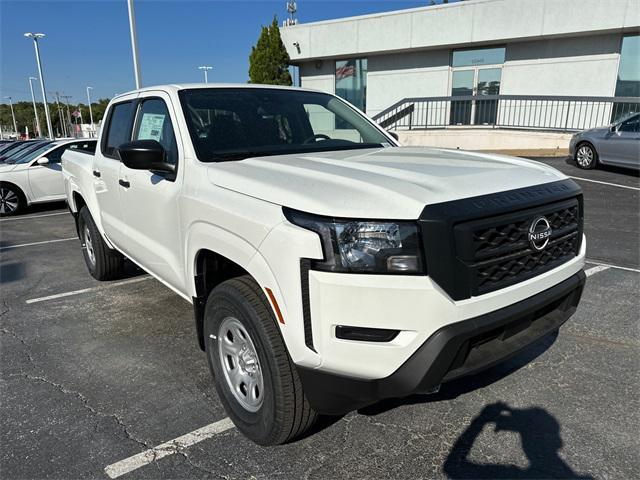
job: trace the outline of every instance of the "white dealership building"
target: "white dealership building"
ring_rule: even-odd
[[[636,107],[632,104],[616,105],[610,97],[640,98],[640,0],[470,0],[466,1],[342,19],[286,26],[280,31],[293,65],[298,65],[300,86],[336,93],[392,128],[409,129],[463,125],[496,125],[561,130],[582,128],[599,123]],[[573,102],[561,97],[573,97]]]

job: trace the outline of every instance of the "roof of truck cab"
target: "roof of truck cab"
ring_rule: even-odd
[[[234,83],[189,83],[187,84],[170,84],[150,86],[122,93],[115,96],[114,99],[122,96],[153,91],[177,92],[181,90],[190,89],[198,89],[209,88],[213,89],[218,88],[245,88],[249,89],[256,88],[264,88],[284,90],[305,91],[317,92],[318,90],[297,87],[276,85],[256,84]]]

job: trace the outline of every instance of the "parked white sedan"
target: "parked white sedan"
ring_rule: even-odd
[[[13,157],[0,164],[0,216],[8,216],[17,214],[30,204],[64,200],[65,193],[61,167],[61,161],[62,153],[68,149],[75,149],[95,153],[96,139],[76,139],[59,141],[48,143],[22,156]]]

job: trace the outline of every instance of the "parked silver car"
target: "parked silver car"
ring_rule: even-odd
[[[576,162],[577,166],[583,169],[593,169],[599,164],[612,165],[636,169],[640,169],[640,113],[635,113],[607,127],[600,127],[576,133],[570,141],[570,154]]]

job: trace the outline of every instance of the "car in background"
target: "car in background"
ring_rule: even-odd
[[[33,149],[20,155],[13,156],[0,165],[0,216],[9,216],[18,214],[27,206],[32,204],[64,200],[65,192],[61,166],[62,153],[68,149],[84,151],[90,153],[95,151],[96,139],[80,139],[48,142],[41,142]]]
[[[628,168],[640,169],[640,113],[634,113],[608,127],[600,127],[576,133],[570,141],[570,154],[580,169],[592,169],[600,164],[611,165]]]

